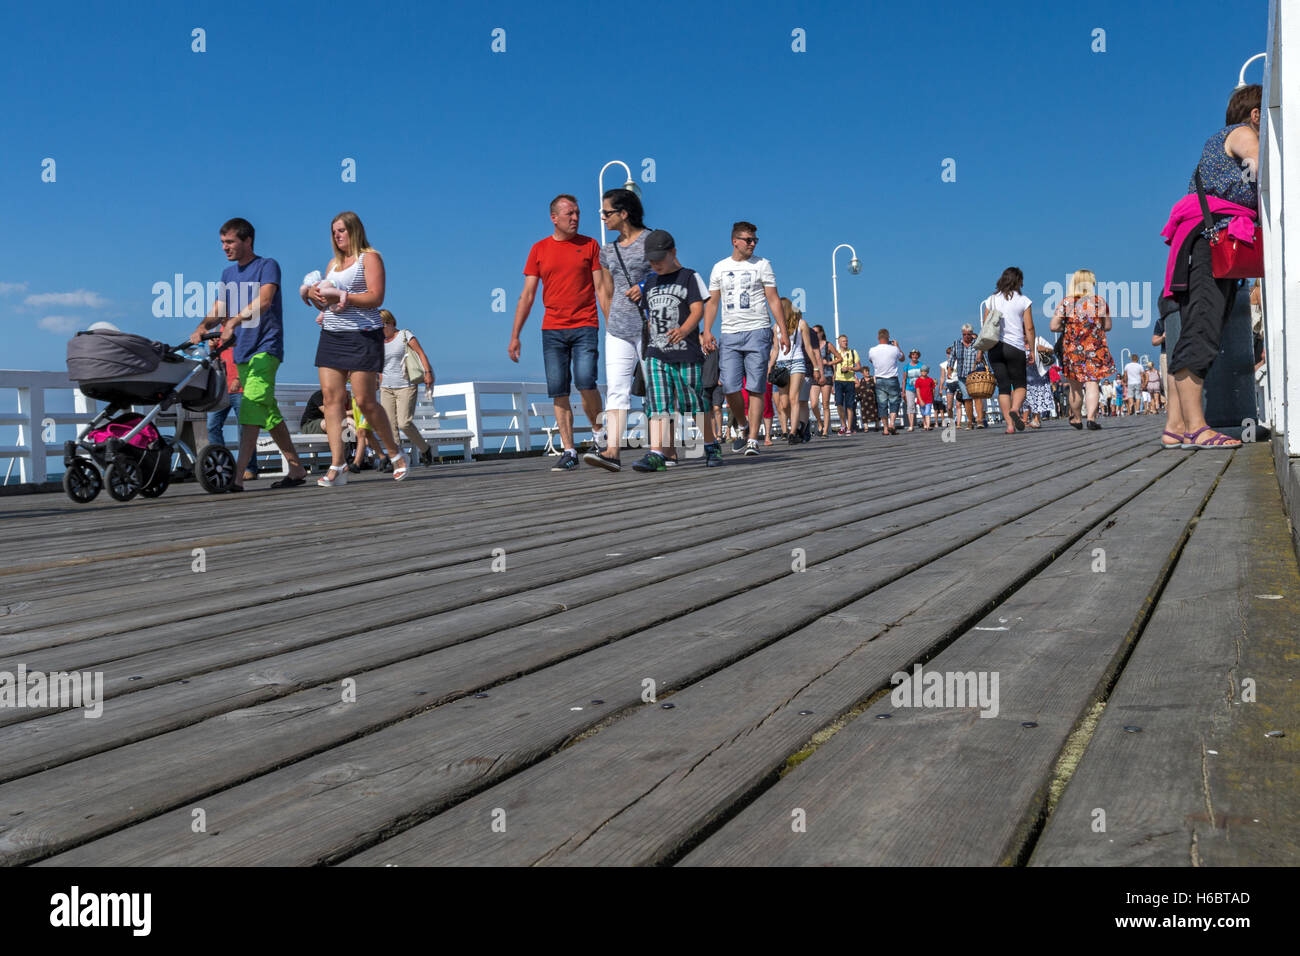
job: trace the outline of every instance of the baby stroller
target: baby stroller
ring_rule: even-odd
[[[163,436],[153,424],[159,413],[179,403],[187,410],[201,412],[215,410],[228,400],[224,367],[208,355],[193,359],[182,354],[192,346],[188,342],[172,347],[144,337],[116,331],[79,332],[67,345],[67,373],[86,397],[109,403],[64,449],[64,491],[76,503],[89,503],[105,488],[115,500],[127,502],[138,494],[151,499],[163,495],[171,480],[173,455],[192,466],[200,485],[209,493],[226,492],[234,482],[235,459],[225,447],[209,444],[198,457],[179,439]],[[130,411],[133,405],[154,405],[143,417]],[[204,336],[205,340],[217,337],[218,331]]]

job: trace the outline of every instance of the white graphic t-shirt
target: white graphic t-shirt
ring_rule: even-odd
[[[710,293],[720,290],[721,333],[746,332],[767,329],[771,324],[764,288],[777,286],[769,260],[758,256],[739,262],[729,257],[714,265],[709,284]]]

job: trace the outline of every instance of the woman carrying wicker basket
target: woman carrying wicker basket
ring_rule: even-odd
[[[1095,294],[1096,280],[1093,271],[1084,269],[1074,272],[1070,282],[1069,293],[1058,306],[1051,321],[1051,330],[1063,332],[1062,355],[1062,371],[1070,389],[1068,422],[1077,429],[1083,429],[1081,406],[1086,398],[1087,427],[1095,431],[1101,428],[1096,420],[1100,396],[1100,383],[1115,374],[1115,365],[1106,341],[1106,335],[1112,324],[1107,302]]]

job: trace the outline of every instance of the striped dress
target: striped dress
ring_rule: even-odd
[[[382,319],[377,308],[363,309],[354,307],[349,303],[342,312],[335,313],[327,309],[324,313],[323,330],[333,332],[362,331],[382,328]],[[350,295],[368,292],[365,281],[364,269],[362,264],[367,254],[363,251],[352,265],[337,271],[332,267],[326,277]]]

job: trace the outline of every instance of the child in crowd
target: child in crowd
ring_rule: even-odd
[[[920,367],[920,376],[915,379],[914,386],[917,397],[917,414],[923,418],[922,430],[932,430],[934,414],[934,394],[937,383],[929,374],[929,368],[927,364]]]
[[[674,238],[665,230],[653,230],[645,240],[645,255],[653,272],[644,282],[643,295],[647,304],[649,337],[645,357],[646,391],[645,401],[650,417],[650,451],[631,466],[638,472],[666,471],[665,453],[670,415],[694,415],[705,440],[705,464],[710,467],[723,464],[720,445],[715,435],[709,400],[703,385],[704,357],[699,327],[708,293],[707,286],[697,273],[677,261]]]

